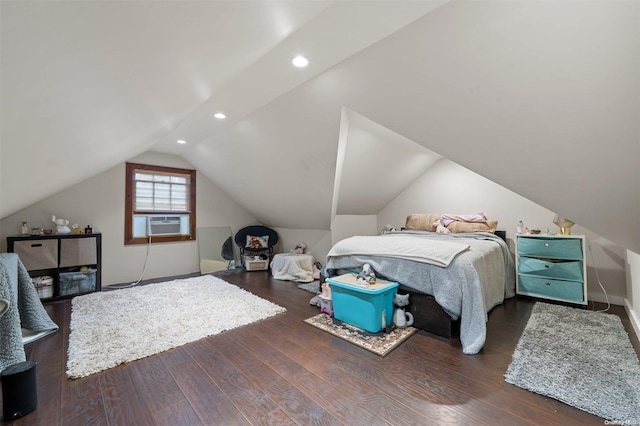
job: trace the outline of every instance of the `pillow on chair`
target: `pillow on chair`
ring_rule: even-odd
[[[246,235],[246,242],[245,247],[251,249],[265,249],[269,247],[269,235],[260,236],[256,236]]]

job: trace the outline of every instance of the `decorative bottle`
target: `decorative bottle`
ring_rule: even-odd
[[[27,235],[29,234],[29,230],[27,222],[22,222],[21,229],[21,234],[23,235]]]
[[[524,232],[524,224],[522,220],[519,220],[517,224],[517,234],[523,234]]]

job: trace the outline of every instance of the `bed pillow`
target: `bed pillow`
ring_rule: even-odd
[[[498,221],[487,220],[487,222],[469,222],[455,221],[449,224],[446,228],[453,233],[483,232],[495,233],[497,227]]]
[[[437,222],[440,218],[441,214],[412,214],[406,217],[405,230],[414,230],[436,232]]]
[[[268,235],[262,236],[255,236],[247,235],[246,238],[246,243],[245,247],[248,248],[253,249],[257,249],[268,248],[268,243],[269,237]]]

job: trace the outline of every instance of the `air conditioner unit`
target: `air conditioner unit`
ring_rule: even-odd
[[[181,233],[181,220],[179,216],[152,216],[148,218],[148,236],[175,235]]]

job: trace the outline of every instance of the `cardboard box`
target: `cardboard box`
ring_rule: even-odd
[[[327,279],[331,289],[334,318],[375,334],[382,329],[384,315],[384,325],[391,325],[393,320],[393,299],[398,287],[398,283],[377,279],[375,284],[365,285],[357,284],[357,274],[347,274]]]

